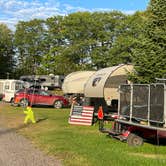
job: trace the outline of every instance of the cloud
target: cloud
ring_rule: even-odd
[[[7,24],[10,29],[15,30],[15,26],[18,22],[19,21],[28,21],[35,18],[41,19],[45,19],[56,15],[66,15],[73,12],[80,11],[87,11],[91,12],[98,11],[112,11],[112,9],[104,9],[100,8],[92,9],[88,9],[77,6],[76,7],[69,4],[64,4],[59,2],[59,0],[47,0],[44,2],[42,2],[38,0],[33,1],[23,0],[0,0],[0,23],[2,23]],[[132,14],[136,11],[122,11],[126,14]]]
[[[86,11],[91,11],[88,9],[80,7],[76,7],[72,6],[69,4],[65,4],[62,6],[64,6],[66,11],[69,12],[70,12],[74,11],[72,12],[77,11],[83,11],[81,12]]]
[[[0,23],[4,23],[8,25],[9,28],[13,30],[15,29],[15,25],[19,22],[17,21],[27,21],[32,19],[37,18],[45,19],[54,15],[62,15],[66,14],[64,10],[62,11],[61,12],[61,7],[59,2],[53,1],[48,1],[44,3],[37,1],[30,2],[21,0],[0,0]]]

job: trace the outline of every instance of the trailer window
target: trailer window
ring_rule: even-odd
[[[41,82],[45,82],[47,80],[45,78],[41,78],[39,79]]]
[[[16,82],[15,85],[15,90],[18,90],[23,88],[23,84],[18,82]]]
[[[125,75],[119,75],[115,76],[112,76],[107,79],[105,86],[105,88],[118,88],[119,86],[119,85],[128,83],[127,78],[127,76]]]
[[[5,84],[5,90],[9,90],[10,88],[10,84],[11,83],[7,82]]]

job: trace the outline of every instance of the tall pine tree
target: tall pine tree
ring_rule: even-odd
[[[133,78],[135,82],[147,83],[154,82],[156,77],[157,78],[161,78],[166,77],[166,0],[151,0],[147,9],[148,14],[149,16],[147,20],[146,25],[144,30],[142,30],[144,35],[141,34],[137,43],[138,47],[137,48],[133,50],[134,54],[134,56],[133,60],[135,64],[136,73]]]

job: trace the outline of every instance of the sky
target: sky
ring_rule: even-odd
[[[127,14],[132,14],[136,11],[144,11],[146,8],[150,0],[0,0],[0,23],[3,23],[7,25],[10,29],[15,30],[15,26],[18,22],[19,21],[28,21],[37,18],[41,19],[45,19],[56,15],[62,15],[64,16],[74,12],[81,11],[87,11],[91,12],[98,11],[108,11],[117,10]]]

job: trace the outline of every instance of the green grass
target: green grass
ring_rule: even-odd
[[[3,122],[7,127],[14,128],[18,132],[24,135],[30,139],[34,144],[49,154],[54,155],[59,158],[63,160],[64,165],[69,166],[134,166],[155,166],[166,165],[166,146],[156,146],[152,144],[146,143],[141,147],[134,148],[129,146],[125,143],[121,142],[120,141],[109,137],[103,134],[98,131],[98,125],[88,127],[86,126],[76,126],[68,124],[69,109],[64,109],[42,108],[33,108],[36,118],[39,122],[35,124],[31,124],[27,126],[22,126],[24,118],[23,109],[19,107],[12,107],[8,105],[4,105],[0,107],[0,115]]]

